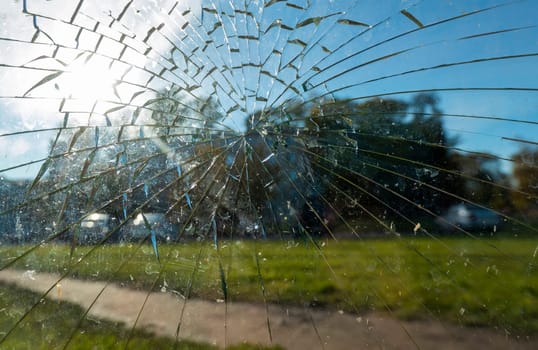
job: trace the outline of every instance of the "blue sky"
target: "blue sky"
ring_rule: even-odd
[[[278,3],[260,12],[260,2],[252,1],[248,9],[257,16],[262,30],[278,19],[291,26],[309,18],[322,17],[320,24],[311,24],[290,32],[277,28],[270,31],[259,41],[239,40],[232,34],[254,34],[255,25],[249,18],[230,20],[225,18],[223,28],[217,28],[210,38],[227,44],[219,49],[209,49],[206,55],[201,54],[197,42],[176,41],[182,50],[197,52],[197,60],[203,68],[200,77],[209,70],[213,63],[234,65],[267,59],[264,69],[275,72],[282,81],[293,81],[295,72],[281,64],[298,55],[294,63],[302,75],[294,85],[299,90],[306,79],[319,87],[302,95],[304,99],[348,86],[334,97],[357,98],[433,88],[440,99],[440,107],[444,113],[524,120],[538,123],[538,100],[536,91],[503,91],[502,88],[538,88],[538,57],[529,55],[538,53],[538,2],[533,0],[510,3],[506,1],[372,1],[313,1],[310,11],[303,11]],[[27,100],[6,98],[21,95],[44,74],[38,71],[17,70],[11,67],[0,68],[0,135],[18,131],[57,127],[63,120],[63,114],[58,112],[58,101],[62,93],[71,94],[76,90],[69,81],[60,81],[54,89],[52,81],[48,89],[37,90],[30,95],[53,98]],[[518,122],[446,116],[443,123],[450,135],[458,137],[460,148],[493,153],[501,157],[508,157],[525,144],[502,138],[517,138],[537,142],[538,129],[535,124]],[[255,68],[242,68],[203,80],[201,88],[195,94],[202,96],[212,91],[213,81],[225,86],[229,83],[237,89],[236,95],[222,89],[217,91],[225,110],[243,96],[252,94],[266,98],[278,105],[287,98],[295,97],[293,91],[284,92],[279,100],[283,87],[259,73]],[[39,132],[30,135],[0,136],[0,170],[47,156],[48,143],[55,133]],[[35,31],[31,17],[21,13],[21,1],[13,1],[0,10],[0,37],[29,40]],[[39,55],[51,55],[54,47],[41,37],[42,45],[27,45],[4,41],[0,46],[0,64],[20,65]],[[95,98],[114,100],[113,93],[104,93],[107,85],[98,85],[106,78],[122,76],[127,66],[118,64],[96,83],[91,76],[99,75],[98,69],[88,77],[73,74],[77,80],[86,80],[81,94],[105,94]],[[28,9],[37,13],[67,18],[72,8],[53,2],[28,0]],[[168,9],[173,1],[161,0],[156,2],[135,1],[150,22],[159,23],[164,15],[158,13],[159,8]],[[142,65],[154,70],[162,63],[160,59],[170,51],[169,42],[151,41],[154,56]],[[107,21],[109,13],[118,14],[123,8],[120,1],[107,13],[107,5],[93,6],[94,1],[88,0],[84,11]],[[125,26],[140,36],[148,31],[133,11],[132,18],[125,14]],[[0,174],[9,177],[33,177],[38,169],[36,165]],[[479,62],[432,69],[437,66],[460,62],[529,54],[525,57]],[[181,26],[185,19],[178,10],[166,20],[166,29]],[[502,6],[437,25],[428,26],[438,21],[498,5]],[[252,97],[246,97],[248,113],[268,105]],[[203,23],[206,32],[214,28],[215,16],[205,12]],[[128,75],[129,82],[144,81],[144,73],[134,68]],[[301,46],[289,43],[289,39],[299,39],[310,44],[306,55],[301,55]],[[179,41],[182,33],[193,35],[191,26],[168,35]],[[190,21],[202,21],[201,12],[193,1],[185,5],[198,8]],[[347,25],[336,22],[343,19],[364,23],[372,27]],[[402,13],[403,9],[427,27],[419,30],[417,24]],[[54,24],[38,17],[38,25],[54,28]],[[240,119],[244,112],[232,112],[231,124]],[[275,49],[283,51],[282,58],[267,54]],[[204,1],[202,7],[211,8],[219,2]],[[392,98],[410,99],[411,94],[396,94]],[[229,54],[228,47],[239,47],[239,54]],[[126,99],[132,91],[124,87],[121,98]],[[390,54],[396,55],[377,62],[365,63]],[[154,88],[166,88],[166,82],[154,82]],[[477,88],[472,91],[442,91],[460,88]],[[360,83],[385,76],[390,77],[369,83]],[[73,54],[65,53],[66,60],[74,60]],[[305,6],[307,2],[296,0],[294,4]],[[510,163],[504,163],[503,170],[509,171]],[[69,44],[60,34],[56,39]],[[402,74],[408,71],[418,69],[424,71]],[[52,68],[43,61],[41,68]],[[108,50],[112,53],[115,46],[111,43]],[[317,74],[312,67],[322,68]],[[334,52],[323,52],[322,47]]]

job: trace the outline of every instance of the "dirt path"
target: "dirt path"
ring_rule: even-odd
[[[189,300],[186,304],[180,331],[181,338],[212,343],[221,346],[244,342],[266,344],[271,343],[267,324],[269,321],[273,344],[279,344],[288,349],[361,349],[365,348],[408,349],[416,348],[415,343],[422,349],[538,349],[538,339],[517,342],[487,329],[478,329],[444,325],[437,321],[425,322],[413,322],[399,321],[381,314],[369,313],[359,317],[341,312],[282,307],[275,305],[268,306],[268,318],[264,305],[234,302],[226,306],[222,303],[200,300]],[[89,316],[123,322],[129,327],[133,324],[146,297],[146,292],[124,288],[112,284],[107,286],[90,311]],[[185,300],[170,293],[150,293],[145,307],[138,322],[139,327],[163,336],[174,337]],[[102,282],[93,282],[70,279],[65,279],[49,293],[49,297],[78,304],[87,309],[106,284]],[[57,283],[58,276],[53,274],[27,272],[15,270],[0,271],[0,280],[42,293]]]

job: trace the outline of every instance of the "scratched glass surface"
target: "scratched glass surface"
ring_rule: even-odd
[[[0,18],[0,349],[112,349],[225,348],[349,349],[354,348],[538,348],[538,36],[537,1],[469,0],[353,0],[187,0],[2,0]]]

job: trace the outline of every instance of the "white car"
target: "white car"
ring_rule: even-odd
[[[92,244],[97,243],[106,237],[109,232],[114,220],[109,214],[103,213],[92,213],[83,220],[80,225],[80,230],[78,234],[78,239],[80,243],[87,244]]]
[[[138,240],[151,234],[151,232],[146,225],[144,218],[144,216],[153,231],[155,232],[156,238],[162,241],[169,241],[173,239],[177,233],[177,229],[176,226],[169,222],[164,213],[140,213],[127,224],[124,237],[128,240]]]
[[[464,230],[469,231],[496,231],[502,222],[502,219],[500,215],[491,210],[484,208],[462,203],[449,207],[446,213],[437,219],[438,223],[444,231],[453,231],[459,227]]]

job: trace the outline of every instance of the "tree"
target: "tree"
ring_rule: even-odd
[[[216,122],[220,119],[216,104],[212,99],[188,101],[182,95],[163,92],[144,107],[151,112],[149,119],[140,118],[132,123],[117,126],[107,117],[107,125],[97,126],[83,126],[75,128],[60,128],[56,138],[50,142],[49,157],[43,166],[42,171],[29,194],[36,193],[50,193],[39,201],[44,209],[38,215],[49,222],[45,226],[56,229],[76,222],[82,214],[98,210],[112,215],[122,222],[135,210],[166,212],[178,202],[177,194],[184,193],[189,181],[176,181],[183,171],[193,164],[189,152],[193,150],[192,146],[210,140],[218,129]]]
[[[373,99],[360,103],[343,100],[324,102],[311,108],[305,119],[308,131],[306,137],[315,140],[309,144],[315,144],[312,162],[324,185],[326,195],[332,202],[347,206],[342,212],[349,216],[356,216],[362,212],[358,203],[374,212],[391,215],[396,215],[389,208],[393,208],[406,215],[425,215],[421,208],[425,208],[439,212],[450,204],[451,199],[443,195],[443,191],[459,194],[459,177],[442,169],[453,169],[454,163],[451,150],[456,141],[446,137],[441,120],[442,113],[437,106],[438,98],[431,94],[416,95],[410,102],[393,99]]]
[[[516,183],[517,189],[521,192],[513,192],[512,195],[513,206],[522,214],[536,218],[538,217],[538,150],[535,148],[523,148],[513,156],[514,162],[513,176]]]

